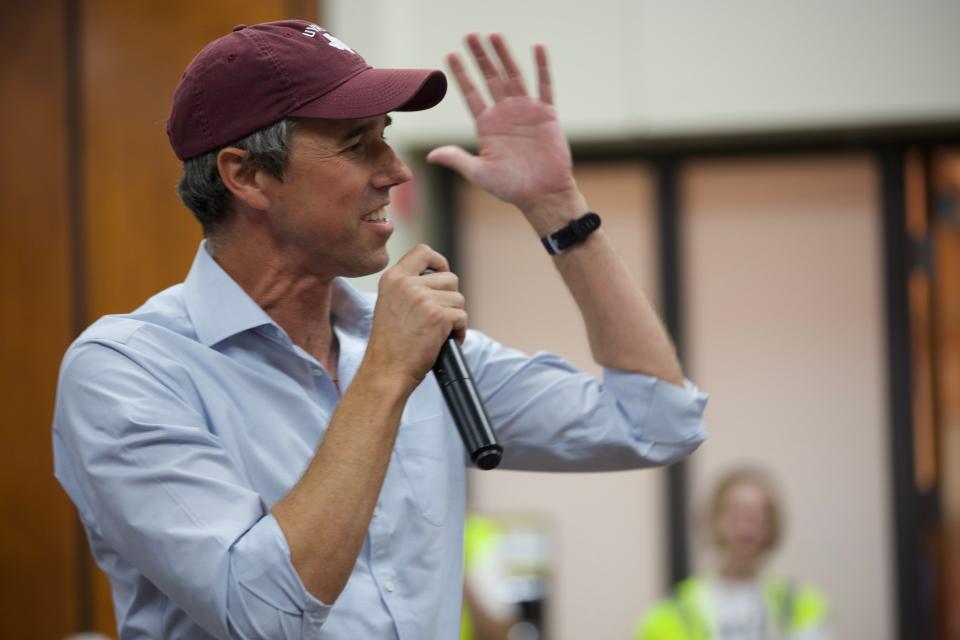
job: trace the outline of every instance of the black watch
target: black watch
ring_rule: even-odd
[[[557,255],[582,242],[592,233],[600,227],[601,222],[600,215],[589,210],[586,214],[572,221],[564,228],[540,238],[549,255]]]

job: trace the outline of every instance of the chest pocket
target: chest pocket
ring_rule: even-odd
[[[446,436],[443,432],[447,426],[442,413],[429,417],[401,423],[397,441],[396,453],[403,473],[409,486],[418,510],[425,520],[433,525],[438,526],[445,524],[449,510],[451,476],[449,472],[451,463],[446,445]]]
[[[397,438],[396,453],[402,471],[408,484],[418,511],[426,521],[435,526],[443,526],[446,522],[456,482],[456,472],[463,473],[464,465],[462,449],[454,425],[449,423],[442,396],[432,377],[428,377],[412,396],[404,412]]]

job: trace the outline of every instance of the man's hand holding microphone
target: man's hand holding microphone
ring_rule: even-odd
[[[474,463],[482,469],[491,469],[499,464],[502,452],[459,346],[464,339],[467,325],[464,296],[458,291],[458,278],[450,271],[446,258],[425,245],[418,245],[384,273],[380,280],[378,301],[366,357],[371,365],[377,367],[407,384],[406,393],[412,393],[429,371],[433,370],[465,446]]]

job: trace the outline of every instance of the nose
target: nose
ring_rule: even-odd
[[[381,170],[376,173],[374,177],[374,186],[379,189],[388,188],[410,181],[413,177],[412,171],[400,158],[393,149],[388,146],[385,150],[383,154]]]

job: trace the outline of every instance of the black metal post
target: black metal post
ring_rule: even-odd
[[[905,162],[904,147],[898,145],[882,148],[879,153],[881,176],[887,332],[888,405],[890,420],[890,445],[894,515],[898,637],[904,640],[928,636],[921,631],[925,628],[921,599],[921,559],[918,520],[920,515],[914,479],[914,454],[912,420],[912,366],[910,350],[910,324],[907,282],[911,257],[906,228]]]
[[[658,207],[659,215],[661,274],[661,298],[664,322],[674,341],[679,356],[683,353],[682,332],[681,257],[680,209],[677,163],[673,157],[667,156],[657,159],[656,166]],[[689,532],[687,522],[688,501],[687,462],[681,461],[670,466],[667,471],[667,530],[668,560],[667,575],[671,586],[688,576],[690,571],[689,552]]]

